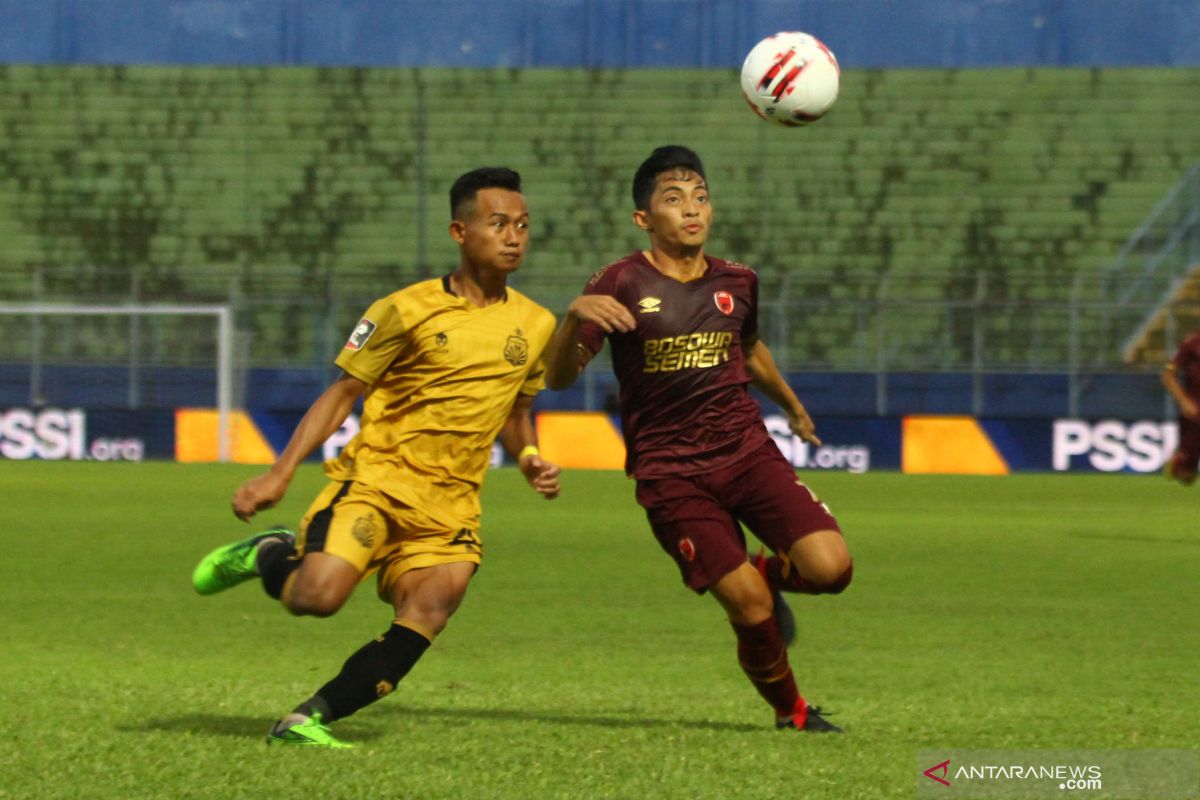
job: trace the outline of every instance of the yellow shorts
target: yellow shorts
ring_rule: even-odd
[[[378,595],[386,602],[391,602],[391,590],[398,577],[411,570],[449,563],[466,562],[477,564],[481,563],[482,545],[477,531],[469,529],[450,529],[420,511],[368,486],[350,481],[330,483],[316,498],[302,519],[297,545],[298,553],[323,552],[338,556],[359,570],[364,579],[377,570]]]

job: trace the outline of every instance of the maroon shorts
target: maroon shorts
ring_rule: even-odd
[[[1189,418],[1180,416],[1178,420],[1178,445],[1172,457],[1171,463],[1173,472],[1177,475],[1181,473],[1194,474],[1200,461],[1200,424]]]
[[[690,476],[637,481],[637,502],[645,508],[652,530],[661,547],[676,561],[686,585],[700,593],[744,563],[748,557],[742,523],[775,552],[786,552],[796,540],[819,530],[841,530],[830,512],[801,480],[770,439],[746,460],[713,472]]]

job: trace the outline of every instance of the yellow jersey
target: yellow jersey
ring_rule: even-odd
[[[543,354],[556,326],[552,313],[510,287],[504,300],[481,308],[452,293],[448,277],[420,282],[373,302],[334,362],[348,374],[367,383],[360,431],[337,457],[324,463],[326,474],[333,480],[367,484],[451,527],[478,529],[480,512],[479,492],[490,461],[491,448],[519,393],[533,396],[544,387]]]

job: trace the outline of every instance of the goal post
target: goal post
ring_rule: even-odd
[[[43,369],[55,356],[46,352],[46,340],[61,337],[66,328],[61,324],[53,327],[54,336],[47,332],[47,321],[59,318],[128,318],[127,339],[96,337],[89,340],[87,331],[75,343],[69,359],[93,361],[108,347],[108,355],[98,357],[114,366],[127,368],[130,376],[129,406],[135,406],[134,374],[145,362],[139,335],[139,321],[148,318],[186,320],[210,318],[215,342],[215,402],[217,413],[217,448],[219,461],[228,462],[231,456],[231,423],[234,399],[234,317],[232,307],[224,304],[95,304],[30,302],[26,303],[0,303],[0,322],[6,317],[28,320],[24,338],[9,330],[9,344],[0,358],[11,369],[28,366],[29,386],[25,402],[34,407],[44,405]],[[172,364],[186,363],[188,342],[207,338],[193,335],[193,330],[185,326],[180,330],[174,330],[170,342],[159,346],[161,362]]]

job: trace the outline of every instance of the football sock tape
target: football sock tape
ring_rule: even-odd
[[[738,640],[738,659],[743,670],[760,695],[780,714],[791,713],[800,697],[788,659],[786,646],[781,637],[776,619],[773,616],[756,625],[742,625],[731,623]]]
[[[300,559],[293,559],[295,549],[291,543],[282,541],[261,545],[256,556],[256,568],[261,577],[264,591],[274,599],[280,599],[286,579],[300,566]]]

